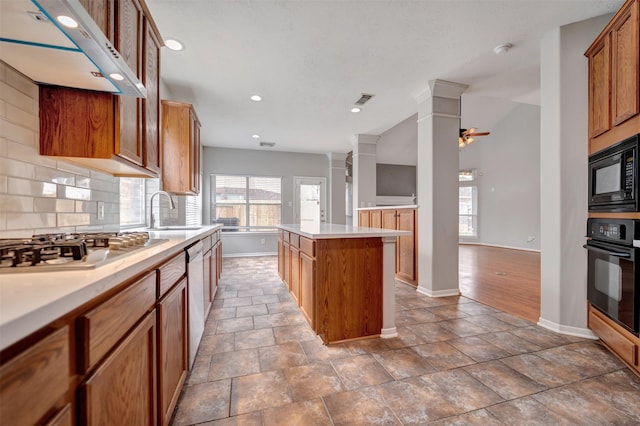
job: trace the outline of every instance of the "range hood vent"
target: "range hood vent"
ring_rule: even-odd
[[[145,98],[147,93],[144,86],[83,7],[78,0],[0,0],[0,59],[38,83],[109,92],[116,94]],[[59,16],[71,17],[78,25],[74,28],[69,28],[57,21]]]

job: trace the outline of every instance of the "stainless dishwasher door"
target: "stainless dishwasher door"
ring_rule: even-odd
[[[189,371],[192,368],[196,355],[200,341],[203,335],[205,325],[204,310],[204,294],[203,245],[200,241],[185,249],[187,262],[188,292],[189,344]]]

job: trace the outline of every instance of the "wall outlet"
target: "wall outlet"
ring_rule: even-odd
[[[263,246],[265,243],[265,238],[262,238],[260,241]]]
[[[97,219],[100,220],[105,220],[105,206],[103,201],[98,201],[97,204]]]
[[[530,236],[527,238],[527,242],[530,242],[528,243],[535,241],[535,237],[534,236]]]

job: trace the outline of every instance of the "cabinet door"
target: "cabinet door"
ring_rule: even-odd
[[[0,425],[24,425],[41,424],[45,416],[54,409],[58,400],[68,393],[70,385],[70,354],[69,327],[65,326],[27,349],[0,367]]]
[[[315,323],[315,259],[302,252],[300,255],[300,297],[299,304],[301,311],[314,331],[316,330]]]
[[[156,315],[155,310],[144,318],[136,328],[115,349],[80,388],[79,406],[81,415],[78,423],[86,425],[155,425],[157,416],[156,407],[156,336],[155,319]]]
[[[361,227],[370,227],[370,214],[368,210],[364,210],[366,211],[358,211],[358,226]]]
[[[284,259],[284,252],[282,239],[278,239],[278,273],[281,279],[283,279]]]
[[[159,129],[159,96],[160,74],[160,43],[147,19],[144,20],[144,46],[143,48],[144,56],[143,60],[144,66],[143,84],[145,85],[147,95],[143,101],[143,136],[144,168],[158,172],[160,168]]]
[[[611,66],[610,59],[610,37],[606,35],[590,54],[589,59],[589,136],[593,138],[609,130],[611,126],[610,97]]]
[[[141,70],[142,54],[142,27],[143,13],[140,5],[137,0],[121,0],[116,3],[116,48],[129,67],[138,77],[142,76]],[[142,100],[134,97],[126,96],[118,96],[118,119],[119,137],[116,146],[116,153],[121,156],[139,165],[143,165],[142,132],[141,120]]]
[[[289,291],[291,291],[290,282],[290,246],[291,245],[284,241],[283,246],[284,256],[283,269],[284,273],[283,282],[288,285]]]
[[[611,105],[612,111],[613,125],[618,125],[639,113],[639,84],[640,74],[639,57],[640,53],[639,40],[638,1],[630,4],[614,25],[611,35],[612,91]]]
[[[198,194],[200,190],[200,124],[192,108],[191,112],[190,141],[191,165],[191,189],[194,194]]]
[[[396,250],[397,254],[397,266],[396,266],[398,278],[411,283],[415,283],[417,278],[415,261],[416,245],[416,209],[397,209],[398,230],[410,231],[413,233],[409,236],[399,236],[397,239],[397,246]]]
[[[204,254],[203,259],[203,273],[204,281],[203,279],[204,295],[204,315],[205,319],[207,318],[210,310],[213,299],[212,271],[212,266],[211,268],[213,258],[211,249]]]
[[[382,228],[382,211],[380,210],[374,210],[370,211],[370,224],[369,226],[373,228]]]
[[[80,3],[88,13],[107,38],[114,44],[114,34],[115,20],[114,2],[107,0],[80,0]]]
[[[290,247],[290,279],[289,284],[290,292],[295,301],[299,304],[300,284],[300,250],[292,245]]]
[[[159,418],[164,426],[169,424],[187,373],[188,366],[187,349],[187,294],[186,279],[184,279],[157,304],[158,332],[158,390]]]
[[[390,210],[384,209],[386,210],[381,210],[382,214],[382,228],[387,229],[393,229],[393,230],[397,229],[397,211],[395,210]]]

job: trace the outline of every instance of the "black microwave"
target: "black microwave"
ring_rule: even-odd
[[[640,133],[589,156],[589,197],[588,206],[590,212],[640,212],[639,164],[638,162]]]

